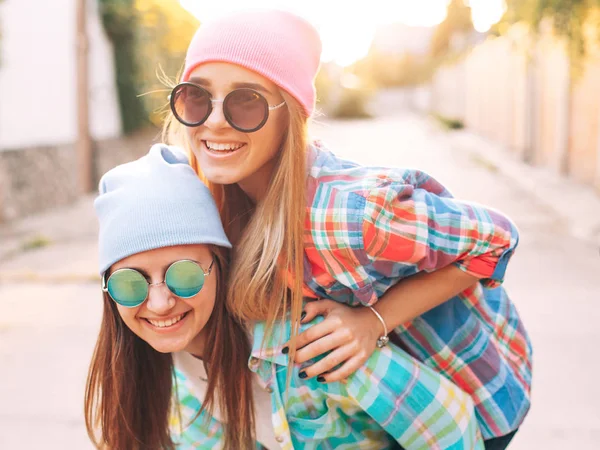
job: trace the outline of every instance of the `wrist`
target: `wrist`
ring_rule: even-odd
[[[377,318],[378,322],[380,323],[380,327],[381,333],[377,339],[377,347],[381,348],[389,342],[387,325],[384,319],[378,311],[372,306],[367,306],[370,310]]]

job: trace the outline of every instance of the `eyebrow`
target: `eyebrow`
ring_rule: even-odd
[[[143,269],[138,267],[132,266],[128,266],[126,267],[122,267],[118,269],[114,270],[107,274],[107,279],[111,275],[118,270],[123,269],[130,269],[138,271],[140,273],[150,282],[151,278],[150,274]],[[166,272],[169,267],[176,262],[185,260],[192,261],[198,264],[204,272],[204,264],[199,261],[195,259],[189,258],[179,259],[166,264],[161,269],[162,273],[164,274],[163,277],[166,276]]]
[[[246,82],[235,82],[230,85],[234,89],[247,88],[257,90],[257,91],[272,95],[272,92],[265,87],[258,83]],[[189,81],[196,84],[206,87],[211,87],[211,82],[207,79],[199,77],[192,77]]]
[[[147,280],[149,282],[151,281],[151,277],[149,273],[143,269],[139,267],[132,266],[128,266],[126,267],[122,267],[116,270],[112,271],[109,275],[110,276],[111,275],[118,270],[123,269],[131,269],[136,271],[142,274]],[[170,265],[174,263],[172,262],[162,267],[161,270],[163,274],[166,274],[166,270],[170,267]]]

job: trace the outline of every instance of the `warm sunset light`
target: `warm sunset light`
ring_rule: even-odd
[[[372,0],[366,3],[349,6],[348,2],[313,0],[306,0],[298,4],[292,4],[278,0],[254,0],[251,7],[269,7],[290,10],[308,19],[319,29],[323,42],[323,60],[335,62],[342,66],[346,66],[365,56],[378,27],[393,23],[402,23],[412,26],[434,26],[444,21],[448,0],[399,0],[392,2],[385,0]],[[195,0],[181,0],[181,4],[201,21],[238,9],[249,7],[245,0],[230,0],[226,2],[212,3]],[[505,0],[469,0],[473,11],[473,20],[478,31],[483,32],[500,19],[505,7]]]
[[[471,6],[472,12],[472,19],[474,27],[478,32],[487,32],[491,27],[493,25],[499,21],[506,11],[506,4],[505,0],[470,0],[466,3]]]

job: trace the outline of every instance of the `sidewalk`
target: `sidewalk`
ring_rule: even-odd
[[[97,224],[93,209],[94,193],[81,198],[74,204],[39,214],[8,224],[0,225],[0,281],[47,282],[91,281],[99,279],[97,272]]]
[[[561,218],[566,225],[570,235],[578,239],[600,246],[600,192],[596,192],[593,188],[557,174],[548,169],[529,165],[519,160],[514,153],[500,145],[472,133],[467,130],[448,132],[447,133],[453,147],[460,151],[466,151],[483,164],[488,164],[491,170],[496,170],[525,193],[532,195],[539,202]]]

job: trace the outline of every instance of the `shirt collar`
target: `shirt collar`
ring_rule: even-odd
[[[252,348],[250,362],[250,367],[253,371],[258,361],[268,362],[283,366],[287,366],[289,361],[288,356],[282,352],[285,345],[289,340],[291,335],[290,320],[283,322],[279,321],[275,323],[269,336],[265,339],[266,322],[262,321],[254,324],[252,336]]]
[[[253,370],[257,369],[260,362],[268,362],[282,366],[287,366],[289,361],[288,355],[283,353],[282,350],[289,341],[291,336],[291,322],[289,319],[284,321],[276,321],[269,335],[265,338],[266,322],[261,321],[254,324],[251,338],[252,340],[252,349],[249,367]],[[299,334],[324,320],[322,316],[317,316],[309,322],[300,325]]]

